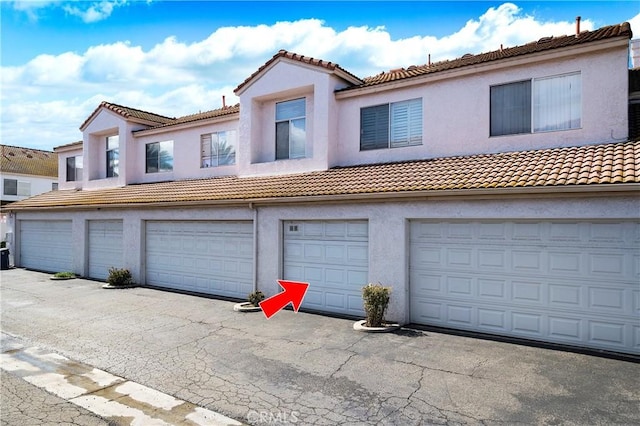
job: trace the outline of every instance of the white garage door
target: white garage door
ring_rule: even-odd
[[[108,271],[110,267],[123,268],[123,220],[91,220],[89,223],[89,277],[96,279],[105,280],[108,276]]]
[[[253,226],[251,222],[197,221],[148,221],[146,225],[146,284],[151,285],[206,294],[245,299],[253,288]]]
[[[368,283],[368,223],[364,221],[298,221],[300,222],[284,222],[284,279],[289,280],[308,282],[310,285],[301,307],[311,310],[358,316],[364,316],[361,288]]]
[[[640,223],[628,222],[623,223],[554,221],[536,222],[447,221],[443,222],[414,221],[411,225],[410,278],[411,321],[416,323],[527,338],[537,340],[630,353],[640,353]]]
[[[20,264],[22,267],[49,272],[54,272],[73,271],[72,252],[72,221],[25,220],[20,221]]]

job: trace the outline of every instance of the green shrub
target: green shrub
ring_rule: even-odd
[[[112,286],[126,286],[134,284],[130,271],[127,269],[122,269],[111,267],[109,270],[109,274],[107,279],[107,283]]]
[[[6,241],[0,241],[0,248],[6,248],[6,244],[7,245]]]
[[[259,306],[259,302],[265,299],[265,295],[260,291],[256,291],[249,294],[247,299],[253,306],[257,307]]]
[[[370,283],[362,288],[364,304],[364,308],[366,316],[366,327],[381,327],[384,323],[384,315],[389,303],[391,290],[391,287],[385,287],[380,284],[372,284]]]
[[[58,272],[54,274],[54,277],[59,278],[75,278],[76,276],[73,272],[69,272],[65,271],[63,272]]]

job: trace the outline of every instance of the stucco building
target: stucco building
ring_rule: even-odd
[[[148,286],[241,299],[256,287],[269,295],[279,292],[277,278],[310,282],[302,309],[362,317],[361,286],[373,281],[394,287],[388,315],[389,320],[521,338],[600,350],[640,354],[640,199],[640,141],[629,139],[629,23],[558,37],[547,37],[527,44],[441,62],[413,65],[361,79],[334,63],[281,50],[236,88],[240,104],[176,119],[103,101],[81,126],[83,142],[58,147],[61,189],[13,205],[17,265],[50,271],[65,270],[103,280],[110,266],[129,268],[137,282]]]
[[[0,145],[0,206],[4,206],[10,203],[57,189],[58,181],[58,163],[57,156],[54,152],[28,148],[5,145]],[[0,214],[0,241],[7,241],[8,219],[7,212],[3,208]],[[9,239],[13,238],[10,234]]]

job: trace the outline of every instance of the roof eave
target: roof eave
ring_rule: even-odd
[[[334,65],[331,69],[293,59],[283,56],[277,56],[266,63],[263,68],[249,79],[240,84],[234,91],[237,96],[241,96],[248,89],[263,76],[279,63],[284,62],[311,70],[328,74],[332,74],[354,85],[364,84],[362,80],[348,73],[337,65]]]
[[[572,197],[623,196],[627,195],[637,197],[640,190],[640,183],[615,183],[607,184],[519,187],[436,190],[427,190],[329,195],[256,198],[247,198],[216,200],[181,201],[173,202],[152,202],[100,204],[81,204],[61,206],[22,206],[12,204],[4,207],[4,210],[16,212],[55,210],[125,209],[176,208],[195,208],[202,207],[258,205],[304,204],[353,202],[354,203],[427,200],[436,201],[455,197],[459,199],[493,199],[507,196],[511,198],[523,198]]]
[[[53,149],[55,153],[74,151],[78,150],[83,148],[83,141],[79,141],[71,144],[67,144],[55,147]]]
[[[140,124],[151,127],[157,126],[162,123],[155,121],[147,120],[135,117],[127,116],[116,111],[104,105],[100,105],[84,122],[79,129],[83,132],[103,110],[113,114],[127,122]]]
[[[162,125],[148,129],[142,129],[134,131],[132,133],[134,137],[139,137],[158,134],[190,128],[203,126],[211,124],[216,124],[231,121],[238,120],[239,116],[239,112],[235,112],[229,114],[184,122],[185,123]]]

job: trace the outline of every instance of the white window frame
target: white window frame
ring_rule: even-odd
[[[19,180],[15,179],[4,178],[3,181],[3,195],[13,196],[17,196],[18,194],[18,181]],[[8,192],[8,187],[7,183],[11,183],[11,189],[15,188],[15,194],[14,191]]]
[[[201,168],[218,167],[236,164],[237,140],[237,130],[226,130],[224,131],[214,132],[201,135],[200,142],[200,160]]]
[[[422,97],[407,100],[365,107],[361,108],[360,119],[360,151],[418,146],[423,144],[423,124],[424,123]],[[363,144],[365,137],[374,137],[374,142]],[[364,120],[368,120],[369,127],[365,129]],[[373,132],[373,135],[364,132]]]
[[[582,78],[581,71],[536,78],[491,86],[490,91],[490,137],[561,131],[580,129],[582,125]],[[524,106],[528,109],[528,128],[518,132],[511,132],[499,131],[494,133],[492,126],[493,106],[491,100],[492,89],[500,87],[513,86],[527,82],[530,82],[529,104],[521,104],[520,107]],[[526,121],[527,117],[522,117]]]
[[[66,157],[66,182],[78,181],[82,181],[83,177],[83,156],[80,155],[76,156]],[[74,169],[73,170],[73,175],[70,179],[69,172],[70,168]],[[73,164],[71,167],[68,160],[73,160]]]
[[[145,144],[145,173],[149,174],[162,173],[168,173],[173,171],[174,165],[174,140],[167,140],[165,141],[159,141]],[[149,157],[149,150],[151,146],[158,146],[154,157]],[[164,160],[170,159],[168,166],[162,167],[164,158]],[[150,159],[154,160],[156,166],[150,169]]]
[[[534,79],[532,87],[532,132],[537,133],[555,131],[572,130],[581,128],[582,122],[582,80],[580,71],[559,75]]]
[[[277,160],[304,158],[306,157],[306,143],[307,139],[306,130],[306,97],[279,102],[275,104],[275,135],[276,151],[275,156]],[[279,152],[279,137],[280,131],[284,131],[286,128],[287,146],[287,155],[285,156]],[[302,114],[295,112],[296,104],[302,105]],[[294,113],[287,111],[287,107],[293,106]]]
[[[111,135],[106,137],[106,178],[119,177],[119,135]],[[110,165],[110,160],[114,162]]]
[[[19,196],[23,196],[27,197],[31,196],[31,182],[23,181],[18,181],[17,184],[17,195]]]

